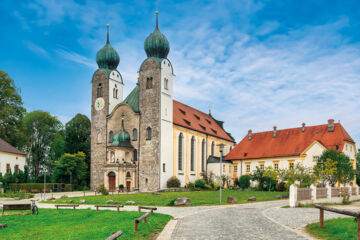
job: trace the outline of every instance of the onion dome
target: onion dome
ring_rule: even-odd
[[[109,24],[107,24],[107,41],[104,47],[97,52],[96,57],[96,61],[100,69],[108,69],[112,70],[116,69],[119,64],[120,60],[119,56],[115,49],[112,48],[109,41]]]
[[[144,43],[144,49],[148,57],[167,58],[168,52],[169,54],[170,47],[169,43],[166,37],[159,31],[158,24],[158,11],[156,11],[156,26],[154,32],[147,37]]]
[[[130,142],[130,135],[124,128],[124,119],[122,119],[122,125],[120,131],[116,134],[114,135],[112,144],[111,145],[111,146],[122,147],[129,148],[133,148],[133,147]]]

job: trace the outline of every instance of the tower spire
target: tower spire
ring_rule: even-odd
[[[156,29],[158,29],[158,13],[160,12],[156,11],[155,14],[156,12]]]
[[[109,44],[109,24],[107,24],[107,42],[105,43]]]

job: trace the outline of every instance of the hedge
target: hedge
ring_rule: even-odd
[[[42,183],[10,183],[9,185],[9,189],[12,191],[20,191],[22,190],[28,192],[39,192],[44,190],[44,184]],[[47,191],[60,192],[61,190],[61,185],[65,185],[65,191],[70,191],[70,184],[54,183],[46,183],[46,187]],[[58,190],[54,189],[54,185],[57,184],[57,189]],[[74,184],[72,184],[71,189],[72,190],[74,190]]]

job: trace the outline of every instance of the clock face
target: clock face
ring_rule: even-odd
[[[97,98],[95,101],[95,108],[97,111],[102,110],[105,104],[104,99],[102,98]]]

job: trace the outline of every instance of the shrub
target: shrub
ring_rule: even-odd
[[[283,192],[287,191],[286,185],[285,182],[279,182],[277,185],[277,191]]]
[[[210,190],[214,189],[213,188],[211,185],[207,184],[206,183],[204,187],[206,188],[204,189]]]
[[[43,192],[44,188],[44,184],[42,183],[10,183],[9,185],[9,189],[12,191],[22,191],[31,192],[33,189],[33,192],[35,192],[34,190],[39,190],[36,192]],[[55,184],[57,185],[57,192],[60,192],[61,190],[61,186],[64,185],[65,185],[65,189],[63,190],[67,191],[74,190],[74,183],[70,188],[70,184],[56,183],[50,183],[46,183],[46,188],[49,192],[50,190],[54,191],[55,190],[54,187]]]
[[[168,179],[167,184],[167,188],[179,188],[181,184],[179,179],[175,177],[170,177],[172,178]]]
[[[186,186],[186,188],[188,188],[192,190],[195,190],[195,187],[194,183],[189,182]]]
[[[124,185],[122,184],[120,184],[119,187],[119,189],[124,189]]]
[[[108,191],[103,184],[99,186],[97,190],[97,192],[102,194],[103,195],[107,195],[110,193]]]
[[[242,190],[246,189],[250,187],[250,176],[248,175],[242,175],[239,179],[239,185]]]
[[[205,188],[206,183],[205,180],[201,179],[197,180],[195,182],[195,187],[198,188],[203,188],[201,189]]]
[[[239,179],[237,177],[234,181],[234,185],[236,186],[240,186],[239,183]]]
[[[213,188],[216,190],[219,190],[220,188],[220,184],[217,184],[215,183]]]

